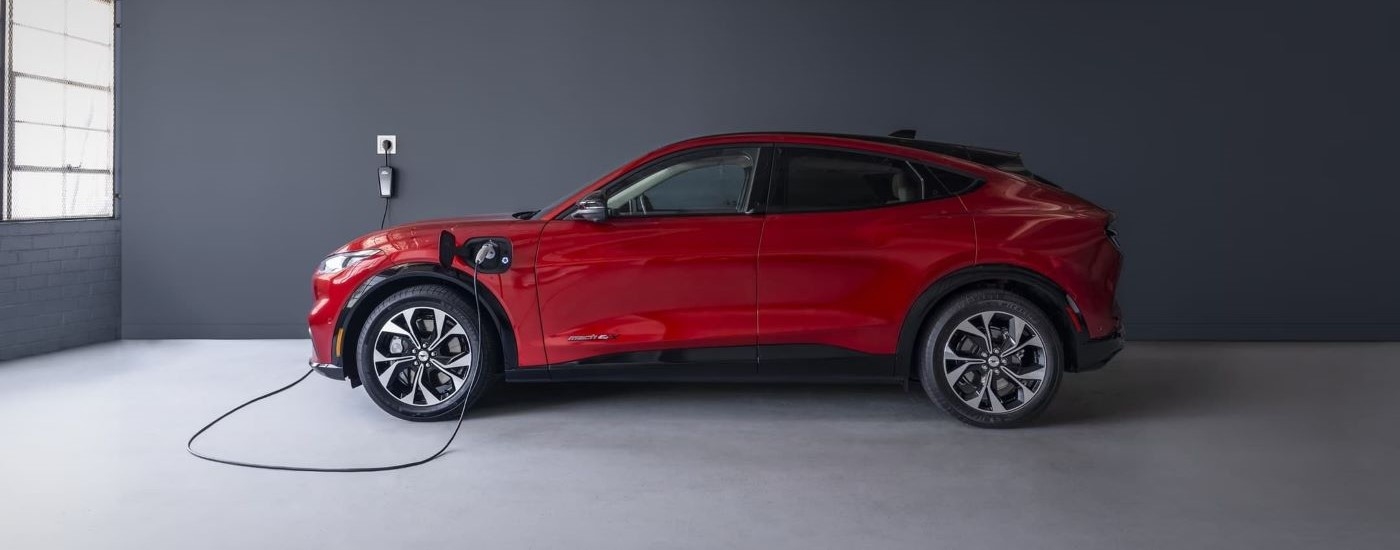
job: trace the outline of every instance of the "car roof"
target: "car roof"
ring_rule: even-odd
[[[810,145],[849,146],[860,143],[872,145],[871,149],[892,154],[900,148],[911,149],[921,154],[941,157],[955,169],[961,168],[971,171],[991,169],[1045,181],[1026,170],[1021,162],[1019,153],[988,148],[899,137],[813,132],[770,131],[766,132],[737,132],[695,137],[666,145],[615,169],[540,212],[547,218],[554,216],[567,209],[571,203],[597,187],[645,164],[667,155],[682,152],[692,148],[737,143],[781,143],[800,144],[810,139]],[[900,135],[909,135],[909,131],[901,131]]]
[[[947,156],[1008,172],[1027,176],[1031,175],[1022,162],[1021,153],[985,147],[917,139],[904,137],[818,132],[767,131],[763,132],[742,132],[712,135],[686,141],[704,140],[714,138],[732,138],[772,136],[831,138],[910,148]],[[912,131],[902,131],[895,133],[912,135]]]

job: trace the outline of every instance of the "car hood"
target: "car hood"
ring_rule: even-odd
[[[475,232],[497,227],[502,224],[517,223],[521,221],[506,213],[486,214],[426,220],[408,223],[369,233],[351,241],[335,252],[353,251],[372,248],[392,252],[430,246],[436,248],[440,234],[443,230]]]

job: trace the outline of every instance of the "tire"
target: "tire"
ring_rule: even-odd
[[[1058,330],[1049,317],[1030,301],[1016,294],[1002,290],[986,289],[971,291],[957,296],[938,309],[925,331],[920,348],[919,365],[922,386],[934,403],[960,421],[980,428],[1009,428],[1025,425],[1040,415],[1051,401],[1063,376],[1065,355]],[[1011,334],[1019,328],[1013,319],[1020,321],[1020,353],[1005,353],[1016,350]],[[991,330],[983,330],[989,317]]]
[[[483,337],[476,307],[451,289],[435,285],[419,285],[395,292],[372,310],[357,340],[357,367],[361,382],[372,400],[385,411],[398,418],[414,421],[431,421],[457,418],[464,407],[470,407],[491,388],[501,368],[499,345],[494,337]]]

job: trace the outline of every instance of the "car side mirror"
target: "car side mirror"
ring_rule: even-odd
[[[600,222],[606,220],[608,216],[605,196],[602,191],[597,191],[587,195],[576,203],[576,208],[571,217],[574,219],[581,219],[596,222]]]

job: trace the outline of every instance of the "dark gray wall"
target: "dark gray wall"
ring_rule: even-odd
[[[118,338],[120,297],[119,222],[112,220],[97,220],[0,223],[0,360],[14,358]]]
[[[1030,167],[1120,214],[1128,261],[1121,295],[1133,338],[1394,339],[1400,332],[1393,212],[1400,198],[1392,161],[1397,147],[1396,2],[1257,3],[760,1],[710,2],[423,2],[129,0],[124,3],[122,67],[123,255],[123,327],[126,337],[295,337],[303,334],[311,268],[327,251],[377,226],[381,203],[375,191],[373,135],[398,133],[402,196],[392,205],[391,221],[533,208],[658,145],[699,134],[758,129],[880,133],[915,126],[924,137],[1024,151]]]

